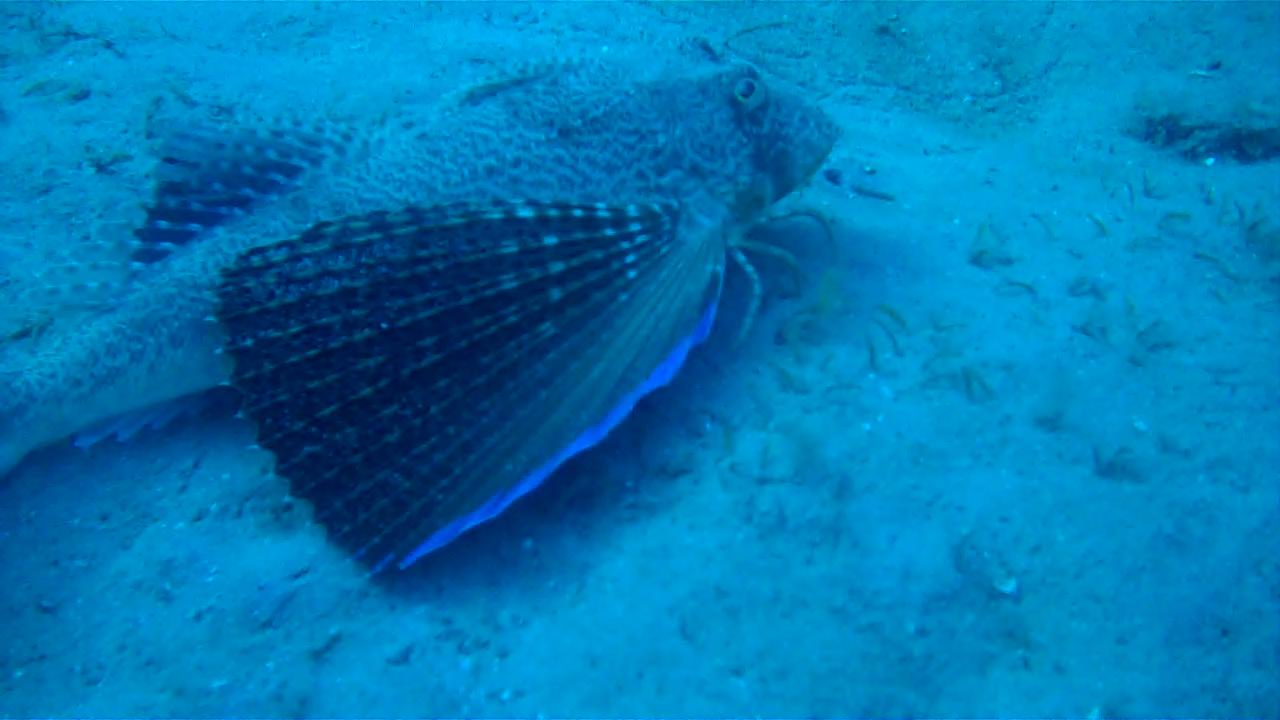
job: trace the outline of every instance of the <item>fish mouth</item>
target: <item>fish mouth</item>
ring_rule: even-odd
[[[757,176],[752,183],[738,194],[734,207],[736,217],[743,219],[757,218],[765,213],[774,205],[809,183],[822,167],[834,147],[835,139],[813,144],[803,152],[783,154],[772,161],[764,172]]]
[[[805,115],[807,130],[791,140],[788,149],[772,164],[768,175],[774,194],[769,203],[775,203],[806,184],[816,175],[832,152],[840,136],[840,131],[833,121],[823,112],[815,109]]]
[[[813,155],[813,160],[801,170],[799,177],[796,181],[796,186],[806,184],[815,176],[825,163],[833,150],[839,137],[839,132],[832,123],[832,134]]]
[[[832,152],[841,135],[840,129],[826,112],[801,96],[797,91],[789,88],[774,90],[771,129],[762,138],[763,143],[758,156],[757,175],[738,197],[738,209],[746,212],[739,217],[752,217],[766,211],[773,205],[808,183],[816,175]]]

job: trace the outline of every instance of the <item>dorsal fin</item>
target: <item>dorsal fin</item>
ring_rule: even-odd
[[[181,125],[172,120],[150,131],[159,139],[153,196],[142,216],[95,227],[90,236],[49,247],[44,256],[25,259],[10,292],[24,315],[0,328],[0,338],[6,335],[27,335],[50,323],[69,321],[119,305],[151,273],[153,265],[236,216],[254,210],[296,188],[306,173],[321,169],[326,162],[353,154],[368,137],[356,135],[342,124],[325,121],[251,120]]]
[[[140,244],[131,257],[137,262],[152,263],[239,214],[246,213],[265,200],[279,196],[295,187],[304,173],[322,165],[329,158],[342,155],[354,140],[350,130],[320,122],[308,123],[297,121],[266,126],[226,127],[188,127],[164,133],[155,174],[155,190],[142,226],[133,233]]]

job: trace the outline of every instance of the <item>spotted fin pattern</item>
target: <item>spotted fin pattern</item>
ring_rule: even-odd
[[[717,236],[685,237],[678,231],[680,212],[671,204],[616,207],[531,202],[463,204],[375,213],[318,225],[294,239],[248,250],[222,275],[217,315],[229,334],[228,350],[235,363],[231,383],[245,394],[244,413],[258,425],[259,442],[276,456],[278,470],[296,494],[311,501],[332,537],[378,568],[392,561],[404,566],[500,511],[542,481],[561,461],[597,442],[626,416],[640,396],[669,381],[693,344],[705,337],[715,313],[725,252]]]
[[[189,129],[168,135],[159,155],[154,199],[147,208],[145,223],[134,232],[138,245],[131,258],[136,262],[151,263],[167,257],[174,249],[197,238],[200,234],[252,209],[257,203],[293,188],[305,171],[318,167],[329,157],[343,154],[354,138],[350,133],[321,126],[309,127],[298,125],[268,129],[244,128],[235,131]]]
[[[127,290],[92,312],[56,321],[0,358],[0,445],[0,476],[35,449],[80,433],[120,427],[119,418],[230,382],[245,391],[247,416],[256,422],[295,494],[309,499],[332,536],[370,561],[406,564],[496,513],[621,421],[639,397],[668,381],[714,320],[727,245],[819,167],[838,133],[830,119],[796,92],[737,62],[695,68],[655,57],[641,64],[604,60],[521,70],[471,88],[460,100],[354,121],[354,136],[326,123],[227,122],[221,132],[189,128],[173,134],[161,164],[157,200],[137,240],[109,255],[116,262],[139,246],[160,263],[120,263]]]

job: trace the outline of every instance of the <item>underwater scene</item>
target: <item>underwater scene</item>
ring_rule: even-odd
[[[1280,692],[1280,3],[873,3],[838,2],[10,3],[0,14],[0,717],[380,717],[601,718],[878,717],[1279,718]]]

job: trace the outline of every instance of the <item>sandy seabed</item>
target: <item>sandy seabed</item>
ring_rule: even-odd
[[[376,115],[398,106],[432,103],[513,61],[561,56],[727,53],[800,86],[841,124],[843,137],[823,173],[795,201],[832,220],[835,249],[804,221],[777,225],[772,237],[800,257],[804,278],[762,259],[766,304],[745,345],[721,327],[671,386],[646,400],[624,426],[505,515],[409,569],[370,581],[291,500],[246,422],[214,413],[84,451],[60,444],[33,455],[0,482],[0,716],[1086,716],[1280,717],[1280,165],[1267,148],[1280,144],[1280,6],[1273,4],[280,4],[155,4],[3,4],[0,40],[0,290],[8,293],[100,224],[127,220],[150,192],[145,116],[157,99]],[[741,311],[745,282],[729,276],[727,317]],[[20,334],[21,308],[6,302],[7,332]]]

